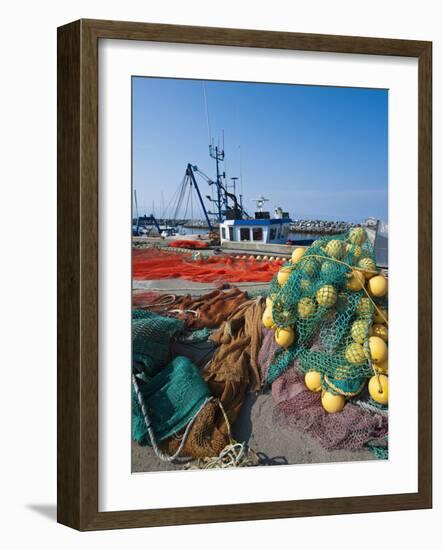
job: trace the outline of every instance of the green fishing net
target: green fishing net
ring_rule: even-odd
[[[341,235],[318,239],[309,247],[295,264],[289,262],[282,269],[286,274],[280,274],[282,284],[274,276],[268,295],[272,302],[272,320],[277,329],[291,327],[295,330],[295,342],[291,347],[278,349],[269,368],[267,382],[272,383],[297,358],[303,372],[316,371],[321,374],[324,387],[333,392],[348,395],[358,393],[365,379],[372,375],[368,340],[375,308],[373,301],[379,306],[386,307],[386,299],[370,299],[360,285],[357,273],[351,278],[353,268],[364,276],[364,269],[372,272],[376,270],[374,250],[368,239],[364,228],[356,227]]]
[[[132,315],[132,340],[133,364],[139,364],[143,366],[144,373],[148,376],[152,376],[161,368],[165,366],[169,358],[169,350],[171,338],[182,332],[184,328],[184,322],[173,318],[165,317],[149,311],[134,309]]]
[[[207,385],[202,378],[197,368],[187,357],[178,356],[152,378],[146,381],[138,380],[138,386],[157,441],[161,441],[175,434],[184,428],[196,414],[206,399],[211,396]],[[150,444],[147,427],[136,393],[133,387],[132,392],[132,438],[142,445]]]

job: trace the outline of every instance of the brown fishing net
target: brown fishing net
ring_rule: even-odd
[[[264,300],[260,298],[242,303],[210,338],[213,343],[219,346],[214,356],[202,372],[203,379],[207,382],[211,393],[214,397],[220,399],[231,427],[239,413],[249,390],[260,390],[260,380],[258,359],[262,338],[261,318],[264,310]],[[180,455],[195,458],[202,458],[210,456],[218,456],[229,442],[229,430],[224,416],[216,401],[207,404],[196,419],[189,433],[183,449]],[[172,454],[177,450],[181,440],[179,435],[164,441],[162,447],[168,454]]]
[[[226,430],[219,429],[216,424],[221,412],[219,407],[215,400],[207,403],[196,419],[189,433],[180,456],[186,457],[199,458],[218,456],[229,442],[229,438]],[[181,440],[180,435],[166,440],[162,445],[162,450],[171,455],[176,452],[180,444]]]
[[[156,293],[148,291],[133,291],[133,307],[138,307],[147,308],[151,311],[164,315],[171,316],[184,320],[188,329],[213,328],[217,327],[225,320],[243,303],[247,301],[247,297],[246,293],[234,287],[226,290],[220,289],[215,290],[198,297],[193,297],[190,295],[178,296],[171,294]]]

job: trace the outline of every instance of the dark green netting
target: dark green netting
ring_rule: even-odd
[[[169,349],[171,338],[183,331],[184,327],[183,321],[158,315],[149,311],[141,310],[133,310],[132,319],[132,329],[133,363],[138,363],[143,365],[145,374],[150,377],[166,364],[169,358]]]
[[[334,386],[338,388],[336,393],[353,393],[353,389],[360,387],[363,380],[373,374],[369,358],[368,338],[375,307],[363,290],[351,290],[348,285],[353,268],[363,274],[365,269],[372,272],[376,270],[373,246],[367,239],[364,228],[353,228],[345,234],[316,240],[295,264],[289,263],[284,266],[290,273],[287,282],[281,286],[274,276],[268,295],[272,301],[272,317],[275,327],[294,327],[296,337],[294,345],[287,349],[278,349],[269,368],[267,382],[271,383],[297,358],[303,372],[314,370],[321,373],[323,380],[328,380],[332,383],[323,385],[334,393]],[[376,299],[377,305],[385,306],[385,299]]]
[[[146,382],[138,380],[138,385],[157,441],[162,441],[183,429],[194,417],[206,399],[210,397],[210,393],[196,366],[186,357],[178,356],[151,379]],[[132,392],[132,438],[142,445],[150,444],[147,427],[135,391],[133,387]]]

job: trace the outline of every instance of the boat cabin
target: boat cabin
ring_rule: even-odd
[[[227,219],[220,224],[220,236],[221,244],[229,242],[241,242],[279,244],[283,244],[288,241],[289,235],[290,225],[292,221],[289,217],[288,213],[281,212],[281,209],[276,209],[276,216],[271,219],[268,212],[255,212],[255,219]]]

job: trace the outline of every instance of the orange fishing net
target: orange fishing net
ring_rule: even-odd
[[[138,280],[154,280],[172,278],[179,278],[199,282],[270,282],[281,266],[281,260],[268,261],[258,260],[252,257],[247,259],[237,259],[229,255],[212,256],[199,259],[193,259],[191,254],[177,254],[172,252],[156,249],[134,249],[132,258],[133,270],[133,279]]]

